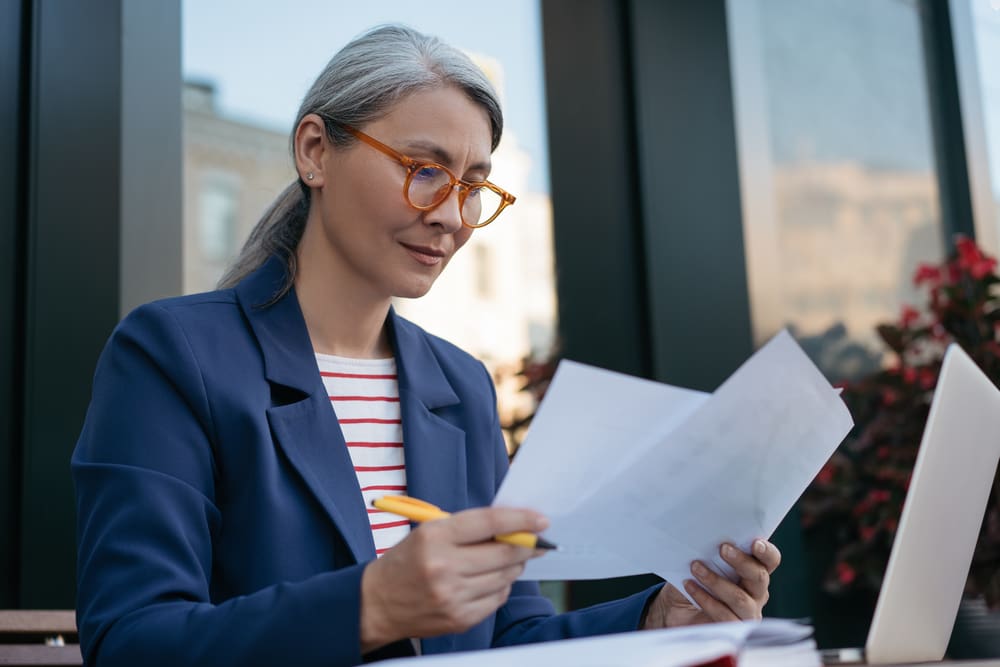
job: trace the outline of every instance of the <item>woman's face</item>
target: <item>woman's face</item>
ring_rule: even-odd
[[[457,190],[433,211],[419,211],[408,204],[403,191],[407,169],[393,158],[359,141],[346,148],[331,146],[324,137],[328,150],[323,150],[323,186],[314,189],[309,224],[321,224],[320,233],[310,237],[323,245],[324,256],[337,264],[337,278],[348,280],[357,289],[367,290],[373,298],[424,296],[452,257],[468,240],[473,230],[462,225]],[[358,129],[412,159],[440,163],[468,182],[485,180],[490,172],[491,126],[486,111],[455,87],[447,86],[414,93],[401,100],[383,117]]]

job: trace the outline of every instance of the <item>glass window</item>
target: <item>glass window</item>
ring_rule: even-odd
[[[1000,238],[1000,69],[997,65],[1000,61],[1000,0],[967,0],[971,9],[979,85],[986,153],[989,175],[989,196],[983,214],[991,218],[984,224],[992,224],[994,238]],[[991,248],[995,253],[999,248]]]
[[[916,0],[730,0],[728,7],[744,213],[744,232],[755,337],[759,344],[786,325],[831,379],[848,379],[864,372],[880,361],[874,326],[897,316],[902,305],[918,299],[910,278],[919,262],[940,260],[943,247],[919,8]]]
[[[238,181],[234,178],[228,178],[224,175],[206,178],[200,194],[199,229],[198,239],[201,257],[207,262],[218,263],[228,260],[235,243],[235,224],[238,211]]]

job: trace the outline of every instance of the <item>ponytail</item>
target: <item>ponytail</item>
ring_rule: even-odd
[[[287,268],[285,281],[269,303],[277,301],[291,289],[296,273],[296,249],[304,229],[309,206],[310,191],[300,179],[292,183],[278,196],[255,226],[239,254],[218,283],[220,289],[233,287],[244,278],[262,265],[271,255],[278,255],[284,260]]]

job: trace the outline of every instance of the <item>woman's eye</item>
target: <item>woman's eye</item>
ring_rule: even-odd
[[[438,168],[431,166],[421,166],[416,169],[413,176],[414,179],[427,180],[433,180],[441,177],[443,172]]]

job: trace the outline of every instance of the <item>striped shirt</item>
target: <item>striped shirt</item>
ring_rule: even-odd
[[[381,555],[405,537],[410,531],[410,520],[371,507],[371,500],[386,495],[401,495],[406,493],[406,482],[401,415],[395,359],[356,359],[316,353],[319,370],[342,430],[367,509],[377,555]]]

